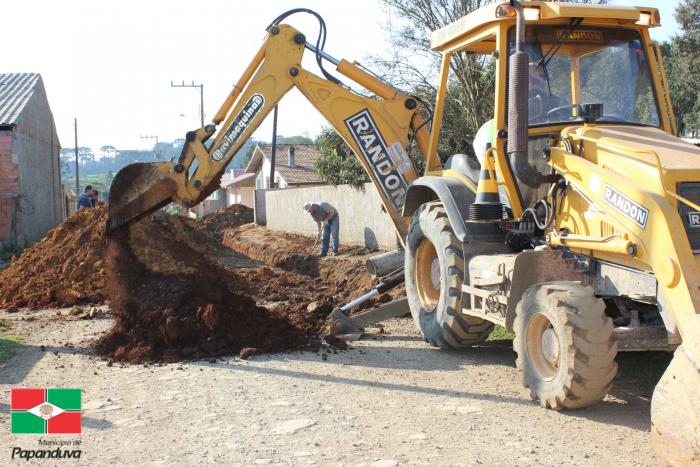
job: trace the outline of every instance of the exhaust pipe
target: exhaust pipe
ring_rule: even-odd
[[[528,112],[529,92],[529,55],[524,51],[525,37],[525,22],[522,5],[519,1],[511,0],[510,4],[516,11],[516,45],[515,52],[509,57],[510,76],[509,83],[508,128],[507,151],[511,167],[517,178],[530,187],[536,188],[545,183],[555,183],[559,178],[557,174],[546,175],[541,173],[528,164],[528,132],[529,116]]]

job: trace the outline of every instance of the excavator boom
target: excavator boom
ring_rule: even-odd
[[[213,124],[188,133],[182,152],[177,161],[170,163],[131,164],[117,174],[110,190],[108,206],[108,231],[136,220],[173,201],[187,207],[195,206],[218,188],[221,175],[239,150],[284,95],[295,86],[316,107],[355,152],[380,194],[386,210],[392,218],[400,238],[405,238],[409,220],[401,215],[407,188],[417,175],[407,151],[409,133],[413,132],[419,151],[427,155],[429,134],[416,99],[397,90],[354,63],[335,59],[307,41],[305,36],[291,26],[273,23],[263,44],[213,119]],[[318,77],[300,66],[306,48],[315,54],[318,62],[331,62],[339,72],[379,97],[366,97],[352,91],[322,68],[325,77]]]

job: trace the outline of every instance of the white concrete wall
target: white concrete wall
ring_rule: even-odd
[[[326,201],[336,208],[340,217],[340,244],[363,246],[372,249],[376,248],[389,250],[395,248],[397,239],[393,223],[389,215],[383,211],[381,199],[372,184],[367,183],[360,189],[355,189],[347,185],[334,186],[317,186],[301,188],[290,188],[282,190],[269,190],[264,194],[265,218],[268,229],[308,235],[316,235],[316,224],[308,213],[303,212],[302,206],[308,201]]]

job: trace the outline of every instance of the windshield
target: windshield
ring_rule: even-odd
[[[602,104],[602,116],[595,121],[603,123],[627,123],[659,126],[659,113],[649,73],[649,67],[640,36],[635,30],[613,29],[574,25],[544,26],[528,26],[526,33],[526,49],[530,58],[529,124],[536,125],[581,122],[578,104]],[[510,32],[510,54],[515,49],[515,32],[513,28]]]

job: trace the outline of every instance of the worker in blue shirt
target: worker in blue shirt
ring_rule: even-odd
[[[79,211],[86,208],[93,208],[94,206],[92,199],[93,193],[93,189],[91,185],[87,185],[85,188],[85,192],[82,194],[80,196],[77,203],[77,210]]]

